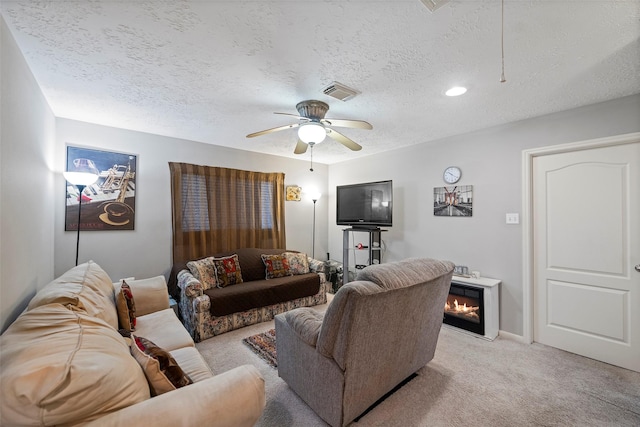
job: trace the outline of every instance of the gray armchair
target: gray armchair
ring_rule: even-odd
[[[361,271],[356,280],[340,288],[324,315],[308,308],[300,308],[275,316],[278,374],[321,418],[334,427],[347,425],[383,396],[433,358],[443,318],[443,313],[454,266],[452,262],[421,258],[412,258],[403,261],[369,266]]]

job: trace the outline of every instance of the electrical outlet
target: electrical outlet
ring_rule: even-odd
[[[517,213],[507,213],[506,216],[506,224],[519,224],[519,214]]]

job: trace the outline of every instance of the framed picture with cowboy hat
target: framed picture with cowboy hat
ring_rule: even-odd
[[[120,153],[82,147],[67,145],[67,152],[65,173],[66,187],[65,230],[80,230],[84,231],[123,230],[134,230],[135,224],[135,210],[137,167],[137,155],[125,153]],[[95,179],[92,183],[80,180],[82,184],[78,186],[73,177],[69,172],[80,172],[89,177],[88,181]]]

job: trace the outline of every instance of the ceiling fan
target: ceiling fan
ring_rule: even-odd
[[[317,100],[308,100],[300,102],[296,106],[296,110],[300,113],[298,115],[287,113],[273,113],[278,114],[293,116],[299,119],[299,123],[290,124],[256,132],[246,135],[250,138],[274,132],[294,128],[298,128],[298,141],[294,150],[294,154],[302,154],[307,151],[307,147],[311,147],[323,141],[327,135],[328,136],[348,148],[355,151],[361,150],[361,146],[349,138],[332,128],[331,126],[364,129],[372,129],[372,125],[365,121],[357,120],[335,119],[324,118],[329,108],[328,104]]]

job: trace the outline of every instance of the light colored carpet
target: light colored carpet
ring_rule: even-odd
[[[354,426],[590,426],[640,426],[640,374],[539,344],[528,345],[499,337],[492,343],[443,326],[441,331],[435,357],[429,364],[418,371],[418,376],[361,418]],[[215,374],[243,364],[252,364],[260,370],[266,381],[266,408],[257,426],[327,426],[277,375],[277,371],[244,345],[241,339],[274,328],[274,322],[270,321],[223,334],[196,344]],[[316,310],[323,311],[327,306],[317,306]]]

